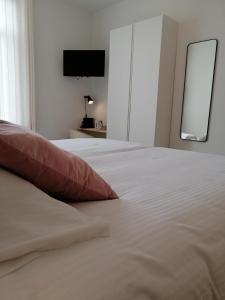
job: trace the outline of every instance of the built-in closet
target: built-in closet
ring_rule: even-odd
[[[110,36],[109,71],[108,96],[108,138],[142,143],[152,146],[158,146],[169,147],[169,142],[172,109],[173,89],[176,57],[177,39],[177,23],[164,15],[119,28],[111,31]]]

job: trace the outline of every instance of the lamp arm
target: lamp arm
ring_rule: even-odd
[[[87,118],[87,101],[85,99],[85,118]]]

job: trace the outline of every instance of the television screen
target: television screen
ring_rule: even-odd
[[[83,77],[104,77],[105,69],[105,51],[103,50],[64,50],[63,55],[63,72],[64,76]]]

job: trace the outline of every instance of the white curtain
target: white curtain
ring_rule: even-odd
[[[32,0],[0,0],[0,118],[8,121],[26,126],[30,128],[34,128],[34,105],[33,69],[33,59],[32,36],[32,6]]]

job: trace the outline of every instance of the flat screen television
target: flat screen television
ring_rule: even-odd
[[[64,76],[79,77],[104,77],[105,69],[105,51],[103,50],[64,50],[63,55],[63,72]]]

